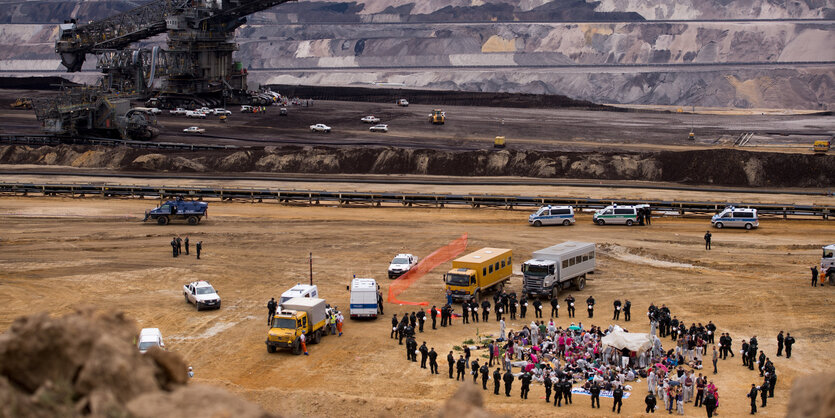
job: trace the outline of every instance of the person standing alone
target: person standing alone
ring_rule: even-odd
[[[712,233],[711,235],[710,231],[706,231],[705,235],[704,236],[705,244],[705,248],[706,250],[710,250],[711,248],[711,243]]]
[[[811,266],[812,282],[812,287],[817,287],[818,277],[818,271],[817,266],[813,266],[812,268]]]

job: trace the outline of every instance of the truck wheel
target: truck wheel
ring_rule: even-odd
[[[311,343],[314,344],[318,344],[321,340],[321,334],[319,330],[315,331],[317,332],[314,332],[313,337]]]
[[[188,219],[188,224],[193,225],[197,225],[199,221],[199,218],[196,216],[190,216]]]
[[[186,294],[184,294],[184,298],[187,303],[191,303],[190,302]]]
[[[161,216],[157,218],[157,221],[159,225],[167,225],[169,222],[169,218],[166,216]]]
[[[268,353],[274,353],[276,352],[276,348],[275,346],[267,345],[267,349]]]
[[[747,230],[751,230],[753,226],[751,223],[746,223],[745,225],[745,229]]]
[[[722,222],[716,222],[714,226],[718,229],[722,229],[724,225],[723,224]]]
[[[627,227],[628,226],[632,226],[633,225],[633,221],[630,219],[629,218],[626,222]]]
[[[293,354],[298,355],[302,354],[301,353],[301,345],[299,341],[300,340],[296,340],[293,345],[292,350]]]
[[[541,221],[538,220],[533,223],[533,226],[537,227],[541,227],[542,225]]]
[[[565,226],[569,226],[571,224],[570,220],[566,219],[567,220],[564,220],[562,224]]]
[[[583,290],[585,286],[586,282],[586,280],[585,275],[575,279],[575,286],[577,290]]]
[[[551,292],[551,298],[552,300],[558,298],[559,294],[559,285],[557,284],[555,284]]]
[[[479,304],[480,302],[480,290],[478,290],[474,293],[474,297],[473,299],[476,304]]]
[[[605,225],[605,220],[601,219],[598,219],[597,222],[597,224],[601,226]]]

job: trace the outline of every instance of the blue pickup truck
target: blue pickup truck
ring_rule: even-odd
[[[166,225],[174,219],[185,219],[191,225],[197,225],[207,213],[208,203],[204,202],[178,199],[164,202],[162,205],[154,209],[146,211],[144,221],[149,219],[156,220],[159,225]]]

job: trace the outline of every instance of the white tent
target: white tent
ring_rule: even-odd
[[[609,334],[603,337],[601,341],[604,348],[611,347],[618,349],[628,348],[630,351],[641,352],[651,350],[653,343],[653,339],[651,335],[646,333],[632,333],[626,332],[621,328],[616,325]]]

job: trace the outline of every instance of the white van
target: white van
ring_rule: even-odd
[[[639,215],[644,210],[649,208],[649,205],[645,204],[638,205],[610,205],[603,209],[596,211],[593,217],[594,222],[598,225],[613,224],[623,224],[630,226],[639,222]]]
[[[140,352],[144,353],[152,347],[158,347],[165,350],[164,344],[160,330],[157,328],[143,328],[139,335],[137,346]]]
[[[350,304],[350,318],[354,319],[359,318],[376,318],[379,312],[378,297],[378,286],[375,280],[370,278],[354,278],[351,283]]]
[[[721,212],[711,217],[711,224],[718,229],[725,227],[737,227],[744,228],[747,230],[758,227],[758,218],[756,209],[741,209],[728,206]]]
[[[575,223],[574,210],[572,206],[551,206],[549,205],[541,207],[533,214],[529,215],[529,224],[538,227],[544,225],[557,225],[559,224],[567,226]]]
[[[307,285],[297,284],[297,285],[286,291],[282,294],[279,300],[279,307],[285,302],[293,298],[298,297],[319,298],[318,290],[316,285]]]

